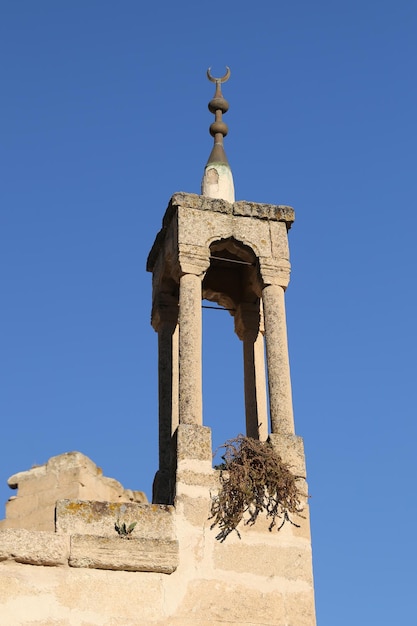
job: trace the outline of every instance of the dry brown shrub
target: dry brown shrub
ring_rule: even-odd
[[[284,463],[269,442],[263,442],[241,435],[220,446],[225,449],[222,465],[216,467],[220,470],[220,489],[217,495],[212,497],[211,514],[210,519],[214,519],[211,529],[217,525],[220,531],[216,538],[222,543],[233,530],[241,537],[237,527],[247,512],[248,516],[244,523],[253,526],[261,512],[265,512],[267,518],[271,519],[269,527],[270,532],[277,523],[277,519],[283,520],[276,529],[280,530],[286,521],[298,527],[290,518],[289,514],[299,515],[303,507],[302,502],[306,495],[301,492],[297,482],[303,477],[293,475],[288,464]]]

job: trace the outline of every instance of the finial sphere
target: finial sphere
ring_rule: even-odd
[[[231,73],[230,69],[227,65],[226,68],[226,72],[223,77],[219,78],[213,77],[210,72],[211,68],[212,67],[208,68],[207,72],[207,76],[210,81],[216,83],[223,83],[227,81],[230,77]]]

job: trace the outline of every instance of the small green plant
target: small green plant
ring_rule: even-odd
[[[124,521],[122,524],[118,518],[117,521],[114,526],[116,531],[120,537],[130,539],[132,535],[132,533],[137,523],[138,522],[132,522],[128,527]]]
[[[254,525],[261,512],[265,512],[267,518],[271,519],[269,527],[270,532],[277,523],[277,519],[283,520],[276,529],[280,530],[287,520],[296,527],[300,526],[291,520],[290,514],[302,515],[302,499],[306,496],[301,492],[297,482],[302,478],[293,474],[288,466],[276,452],[270,442],[263,442],[241,435],[226,442],[221,448],[225,449],[221,464],[215,467],[220,470],[220,488],[218,493],[212,497],[211,514],[209,519],[213,519],[211,530],[217,525],[220,531],[216,537],[222,543],[233,530],[241,537],[237,527],[246,514],[245,524]]]

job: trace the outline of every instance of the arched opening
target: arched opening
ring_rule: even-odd
[[[240,302],[249,302],[254,303],[260,298],[260,286],[258,276],[258,265],[257,258],[253,250],[249,247],[231,237],[213,242],[210,247],[210,264],[203,281],[203,298],[217,303],[230,311],[233,316]]]
[[[266,386],[264,370],[264,356],[260,302],[260,284],[257,256],[251,248],[232,238],[214,241],[210,247],[210,264],[202,284],[202,298],[218,306],[211,307],[203,304],[204,317],[203,330],[203,359],[204,423],[212,428],[214,449],[226,440],[246,431],[247,435],[265,440],[267,431],[266,402]],[[233,322],[226,311],[233,317]],[[259,428],[261,417],[263,422]]]

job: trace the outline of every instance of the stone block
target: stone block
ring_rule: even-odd
[[[67,626],[147,626],[157,621],[156,617],[163,613],[164,600],[160,574],[136,573],[122,571],[90,569],[68,568],[57,585],[55,584],[53,592],[58,601],[63,608],[67,608],[70,616]]]
[[[177,462],[187,459],[194,459],[202,461],[212,461],[211,428],[193,424],[180,424],[177,429],[174,438],[174,446],[176,443],[176,450]]]
[[[197,624],[204,623],[204,616],[210,617],[208,623],[212,624],[239,625],[287,626],[288,622],[285,607],[284,596],[275,590],[267,593],[261,586],[257,588],[249,585],[240,584],[217,579],[213,580],[199,580],[190,582],[184,599],[176,615],[178,622],[173,621],[173,624]]]
[[[312,585],[311,549],[308,544],[297,546],[283,545],[278,536],[275,547],[270,542],[263,544],[261,542],[249,545],[237,540],[232,543],[228,538],[225,543],[215,543],[213,555],[214,565],[216,569],[268,577],[279,577],[283,579],[285,585],[290,581],[302,581]]]
[[[115,538],[76,534],[71,536],[71,545],[69,562],[70,566],[78,568],[90,568],[146,572],[155,572],[169,574],[175,571],[178,565],[178,541],[151,539],[135,539]]]
[[[69,538],[64,536],[59,536],[49,532],[35,531],[30,531],[22,529],[8,529],[0,531],[0,561],[8,559],[12,559],[17,562],[35,565],[45,565],[50,566],[67,564],[69,555]]]
[[[35,567],[4,560],[0,565],[0,626],[148,626],[152,624],[165,624],[164,613],[164,591],[161,580],[169,581],[171,577],[160,574],[61,567]]]
[[[217,490],[219,487],[219,470],[214,470],[210,464],[209,464],[206,472],[203,464],[206,462],[194,462],[195,467],[192,470],[190,467],[191,463],[184,460],[179,463],[180,467],[177,471],[177,481],[185,485],[206,487],[210,490]]]
[[[314,593],[313,588],[312,588],[303,592],[296,592],[286,595],[285,602],[286,610],[288,617],[287,626],[316,626],[315,612]]]
[[[298,476],[306,477],[305,459],[304,450],[303,439],[298,436],[290,434],[270,434],[269,439],[276,452],[280,455],[284,462],[289,464],[291,471]]]
[[[176,498],[176,505],[177,513],[182,513],[187,522],[201,529],[206,525],[212,524],[209,518],[210,514],[211,502],[210,498],[194,497],[183,495]]]
[[[200,211],[187,208],[181,208],[178,213],[178,241],[180,245],[186,245],[203,247],[207,254],[208,242],[211,240],[221,238],[225,236],[230,236],[232,229],[232,215],[207,212],[202,215]]]
[[[174,510],[172,506],[164,505],[91,501],[71,500],[59,500],[56,504],[56,532],[63,534],[81,534],[117,537],[115,527],[117,520],[128,525],[137,522],[132,534],[134,538],[164,539],[169,540],[175,539],[174,518]]]
[[[269,225],[271,239],[272,253],[272,257],[276,259],[284,259],[289,261],[289,253],[288,238],[286,224],[282,222],[270,222]]]
[[[258,257],[270,257],[272,254],[271,241],[269,227],[269,223],[266,221],[233,217],[233,236],[239,241],[241,241],[252,248]]]

